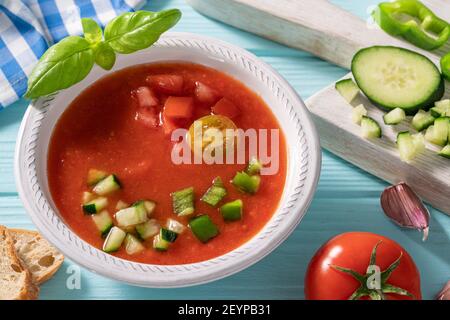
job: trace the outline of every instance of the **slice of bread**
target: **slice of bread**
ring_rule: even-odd
[[[64,260],[64,256],[60,253],[46,240],[37,232],[33,231],[18,229],[8,229],[13,239],[16,251],[24,266],[31,272],[33,281],[36,284],[41,284],[52,277],[57,272]]]
[[[39,291],[39,288],[33,283],[31,275],[27,269],[23,267],[19,258],[16,253],[13,239],[7,228],[0,225],[0,300],[28,300],[37,299]]]

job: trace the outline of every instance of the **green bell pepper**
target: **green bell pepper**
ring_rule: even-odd
[[[394,36],[400,36],[415,45],[426,50],[433,50],[442,46],[448,41],[450,34],[450,25],[445,21],[436,16],[432,11],[419,1],[415,0],[399,0],[392,2],[386,2],[380,3],[373,13],[374,19],[384,31]]]
[[[443,74],[444,78],[450,81],[450,52],[444,56],[442,57],[440,62],[442,74]]]

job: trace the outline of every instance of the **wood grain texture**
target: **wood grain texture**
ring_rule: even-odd
[[[388,35],[373,24],[369,23],[369,19],[364,20],[326,0],[230,0],[226,1],[220,0],[185,0],[198,11],[213,18],[239,28],[292,47],[304,50],[342,67],[349,68],[353,56],[360,48],[376,45],[390,45],[403,47],[416,50],[438,62],[437,56],[419,49],[403,41]],[[442,1],[434,1],[433,8],[439,8],[438,12],[443,12],[450,16],[450,4]]]
[[[257,264],[233,276],[208,284],[189,288],[173,289],[148,289],[129,286],[100,276],[85,269],[81,269],[81,290],[69,290],[66,285],[72,261],[66,261],[56,276],[42,287],[40,299],[256,299],[303,299],[304,276],[309,260],[322,243],[334,235],[349,231],[370,231],[392,238],[403,246],[412,256],[421,272],[423,297],[430,300],[450,277],[450,218],[431,208],[431,232],[428,241],[423,243],[418,232],[400,229],[385,218],[379,205],[379,195],[388,184],[326,151],[325,150],[323,157],[322,172],[317,192],[309,211],[294,233],[276,250]],[[307,53],[289,48],[207,18],[194,11],[182,0],[152,0],[144,9],[155,11],[175,7],[182,9],[183,17],[174,30],[209,35],[240,46],[252,52],[271,65],[283,75],[304,99],[346,74],[345,70],[321,60]],[[0,112],[0,223],[13,227],[33,229],[33,226],[17,196],[12,169],[13,151],[18,128],[27,104],[26,100],[22,100]],[[366,20],[366,9],[377,1],[369,0],[333,0],[336,4]]]

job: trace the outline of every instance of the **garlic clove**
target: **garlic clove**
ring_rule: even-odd
[[[450,280],[449,280],[439,294],[438,293],[437,300],[450,300]]]
[[[407,184],[402,182],[402,183],[392,186],[384,190],[381,196],[381,205],[385,214],[394,222],[403,227],[414,228],[423,231],[423,241],[427,240],[429,228],[429,219],[430,215],[428,210],[420,199],[415,193]]]

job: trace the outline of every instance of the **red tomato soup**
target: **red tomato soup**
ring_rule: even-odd
[[[186,228],[169,247],[166,252],[153,249],[153,236],[142,243],[146,249],[132,255],[127,253],[124,244],[116,251],[110,254],[129,260],[151,264],[170,265],[198,262],[217,257],[237,248],[257,234],[271,218],[278,206],[284,188],[287,164],[285,139],[276,119],[262,99],[239,81],[221,72],[204,66],[181,62],[169,62],[134,66],[121,70],[99,80],[80,94],[61,116],[53,132],[48,151],[48,179],[53,200],[62,217],[74,232],[87,242],[101,250],[105,242],[91,216],[83,212],[83,193],[92,189],[87,183],[87,176],[90,169],[97,169],[116,176],[120,182],[121,188],[104,196],[108,199],[107,211],[115,223],[116,204],[120,200],[130,204],[142,199],[151,199],[157,204],[151,217],[164,226],[168,217],[184,224]],[[174,144],[170,138],[171,131],[178,127],[188,128],[197,118],[211,114],[219,114],[230,118],[239,129],[280,129],[279,148],[279,171],[273,175],[262,175],[259,190],[254,194],[242,193],[230,182],[238,171],[244,171],[247,164],[174,164],[170,158]],[[201,214],[207,214],[220,231],[218,235],[203,244],[188,227],[190,219]],[[194,215],[179,217],[174,212],[171,193],[192,186],[195,193],[195,210]],[[221,178],[228,193],[215,208],[200,200],[217,176]],[[219,210],[220,205],[240,198],[243,202],[242,218],[236,221],[225,222]]]

